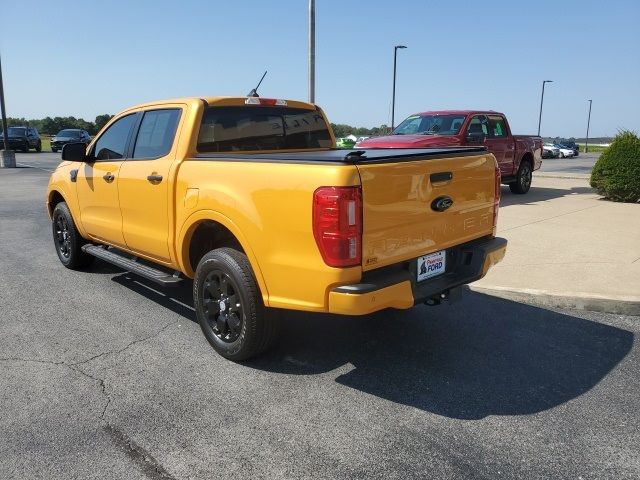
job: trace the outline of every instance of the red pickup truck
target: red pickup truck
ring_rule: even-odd
[[[406,119],[388,136],[368,138],[356,144],[354,148],[409,148],[473,146],[485,146],[495,157],[499,166],[503,183],[508,185],[513,193],[522,194],[529,192],[533,171],[539,169],[542,163],[542,138],[537,136],[512,135],[507,119],[503,114],[493,111],[450,111],[425,112],[412,115]]]

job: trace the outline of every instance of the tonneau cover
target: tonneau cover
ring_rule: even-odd
[[[384,163],[390,160],[396,161],[404,159],[408,161],[418,159],[458,157],[486,153],[486,147],[446,147],[442,148],[402,149],[391,148],[387,149],[358,149],[352,150],[336,149],[317,151],[300,151],[265,153],[245,153],[227,152],[198,154],[192,159],[199,160],[275,162],[323,162],[357,164],[366,163]]]

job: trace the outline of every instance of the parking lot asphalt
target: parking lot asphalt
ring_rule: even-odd
[[[271,478],[640,478],[640,397],[639,318],[565,310],[550,310],[473,293],[455,305],[382,312],[362,318],[283,312],[284,334],[276,349],[246,364],[235,364],[222,359],[210,348],[194,320],[189,286],[165,291],[99,261],[83,273],[62,268],[53,249],[49,222],[43,206],[48,173],[36,168],[0,169],[0,241],[3,251],[0,269],[0,478],[98,478],[102,479]],[[18,156],[18,164],[37,158],[41,169],[46,167],[47,154]]]
[[[545,173],[583,174],[587,175],[591,173],[592,169],[600,155],[600,153],[580,153],[578,157],[568,158],[543,159],[543,163],[540,172]]]

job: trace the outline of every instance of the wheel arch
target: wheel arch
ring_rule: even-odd
[[[260,290],[265,305],[268,306],[268,291],[256,256],[251,248],[247,239],[238,226],[227,217],[218,212],[210,210],[203,210],[194,213],[185,221],[180,229],[176,250],[178,263],[182,272],[189,277],[193,278],[197,264],[202,256],[213,248],[230,247],[242,252],[247,256]]]
[[[526,152],[522,157],[518,166],[519,169],[520,164],[525,163],[523,162],[528,162],[533,170],[534,166],[534,158],[532,153],[530,152]]]
[[[63,194],[59,191],[54,189],[49,192],[47,200],[47,211],[50,218],[52,218],[53,212],[57,204],[64,202],[68,204]]]

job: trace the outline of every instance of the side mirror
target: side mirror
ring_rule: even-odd
[[[472,143],[483,143],[486,138],[486,134],[485,134],[481,132],[474,132],[470,133],[467,133],[466,138],[467,142]]]
[[[86,144],[82,142],[76,142],[64,145],[62,151],[62,160],[65,160],[77,162],[82,162],[86,160]]]

